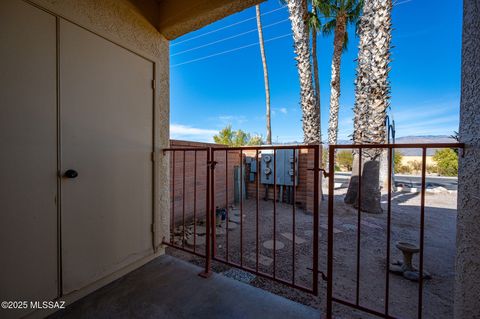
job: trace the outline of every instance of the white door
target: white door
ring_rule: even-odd
[[[152,253],[152,198],[153,168],[151,158],[153,147],[153,63],[82,28],[62,20],[60,24],[60,72],[61,136],[61,172],[74,171],[78,176],[62,177],[61,199],[62,213],[62,269],[64,294],[79,289],[119,269]]]
[[[0,301],[31,300],[50,300],[56,298],[58,293],[57,266],[57,209],[56,205],[57,185],[57,129],[56,66],[56,22],[54,17],[20,0],[0,0],[0,255]],[[20,310],[8,311],[0,309],[0,318],[19,317],[26,313]]]

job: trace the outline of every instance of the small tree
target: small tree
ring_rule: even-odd
[[[458,173],[458,156],[454,150],[450,149],[437,150],[433,158],[437,165],[439,175],[450,176],[456,176]]]
[[[231,125],[229,125],[224,128],[217,134],[213,136],[215,143],[235,147],[243,146],[248,145],[260,145],[264,144],[262,136],[258,135],[252,136],[244,131],[240,129],[236,131],[233,131]]]

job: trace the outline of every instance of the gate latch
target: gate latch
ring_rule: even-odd
[[[323,173],[324,178],[328,178],[330,174],[325,169],[321,168],[319,168],[318,171],[322,171]],[[306,170],[310,171],[315,171],[315,169],[313,168],[311,168]]]

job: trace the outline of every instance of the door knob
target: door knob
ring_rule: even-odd
[[[67,170],[64,174],[65,177],[70,178],[76,178],[78,175],[77,171],[73,170],[74,169],[71,169]]]

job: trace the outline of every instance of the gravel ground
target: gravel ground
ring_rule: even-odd
[[[296,244],[292,240],[293,209],[291,205],[277,202],[275,218],[277,247],[276,254],[266,242],[273,239],[273,202],[261,200],[258,213],[259,262],[258,267],[261,272],[273,275],[274,270],[276,277],[291,282],[294,276],[296,284],[308,287],[312,287],[313,233],[313,216],[296,207],[295,226]],[[456,213],[456,192],[444,192],[436,194],[427,193],[425,215],[425,245],[424,268],[433,278],[424,281],[423,314],[425,318],[451,318],[453,314],[453,295]],[[361,213],[361,221],[359,301],[362,306],[382,311],[385,301],[386,257],[386,233],[387,225],[386,202],[384,201],[385,213],[377,215]],[[335,190],[334,233],[334,296],[355,303],[356,287],[357,210],[342,203],[345,189]],[[217,236],[217,257],[238,264],[242,263],[246,267],[256,269],[257,236],[255,200],[246,200],[243,205],[243,222],[234,229],[228,231],[228,256],[226,235]],[[419,246],[420,194],[394,193],[392,203],[391,248],[391,263],[402,259],[402,253],[394,246],[397,241],[407,241]],[[326,282],[319,277],[319,293],[318,297],[264,278],[243,272],[219,262],[214,262],[212,267],[214,271],[307,305],[325,311]],[[391,315],[403,318],[416,318],[418,310],[418,283],[409,281],[398,275],[390,274],[389,310]],[[321,204],[319,236],[319,271],[327,272],[327,232],[326,228],[327,200]],[[370,316],[334,303],[335,316],[339,318],[370,318]],[[203,259],[169,247],[167,253],[203,267]],[[229,218],[238,222],[241,213],[237,207],[229,209]],[[418,265],[418,253],[414,258],[414,265]],[[291,262],[294,253],[295,265]],[[201,252],[205,247],[198,247]]]

